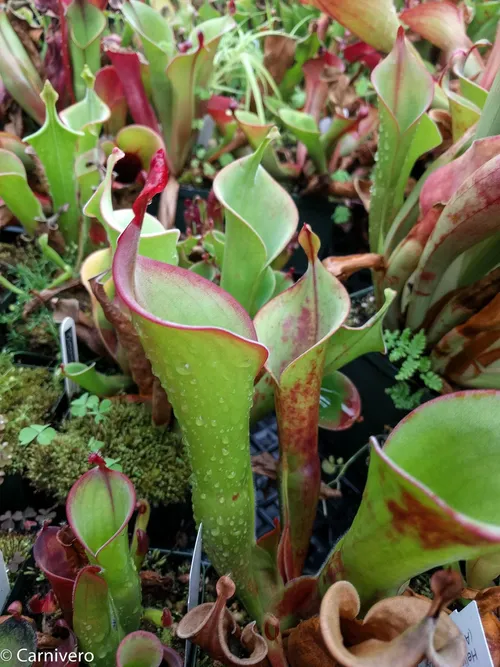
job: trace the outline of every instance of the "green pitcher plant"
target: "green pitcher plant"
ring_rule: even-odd
[[[372,605],[388,603],[404,590],[412,577],[433,568],[466,560],[475,565],[485,563],[493,579],[500,571],[500,526],[496,512],[497,470],[492,468],[492,461],[498,462],[496,433],[499,425],[497,409],[500,392],[479,390],[454,393],[428,402],[410,414],[396,427],[382,447],[373,437],[367,486],[358,512],[351,527],[335,546],[317,576],[292,578],[271,600],[260,628],[267,645],[267,657],[272,667],[286,667],[290,664],[331,664],[302,662],[293,651],[299,649],[298,644],[288,645],[288,663],[281,633],[294,628],[306,628],[298,622],[314,618],[332,597],[332,591],[348,586],[356,601],[349,613],[366,613]],[[212,627],[222,625],[231,627],[231,615],[220,604],[235,593],[230,577],[221,577],[218,604],[206,604],[189,612],[179,624],[179,635],[200,645],[215,658],[225,657],[224,665],[239,665],[237,656],[229,654],[225,645],[206,633]],[[425,653],[428,642],[413,645],[408,638],[405,651],[411,646],[416,655],[403,663],[408,666]],[[440,575],[454,578],[454,596],[458,596],[462,586],[461,575],[450,570]],[[393,665],[394,655],[387,646],[388,656],[377,653],[381,665]],[[456,655],[449,663],[457,666],[463,663],[463,646]],[[330,653],[337,658],[344,647],[342,642]],[[479,478],[485,482],[480,489],[469,480]],[[400,655],[401,665],[407,657]],[[474,450],[468,446],[474,440]],[[412,598],[400,597],[401,602]]]
[[[77,652],[90,667],[133,667],[139,664],[145,667],[158,667],[165,663],[172,667],[181,667],[182,662],[177,653],[163,644],[156,635],[140,630],[140,622],[144,612],[139,574],[148,546],[146,530],[149,513],[148,503],[143,500],[137,502],[134,487],[128,478],[120,472],[107,468],[104,461],[97,452],[89,457],[89,463],[96,465],[75,482],[68,496],[66,507],[68,524],[60,528],[46,524],[38,534],[34,547],[34,559],[49,581],[54,597],[42,599],[36,595],[28,604],[34,613],[52,613],[60,609],[64,619],[57,622],[56,627],[66,637],[58,648],[59,653],[58,662],[63,667],[72,664],[72,654]],[[8,609],[10,616],[0,619],[0,647],[11,646],[19,642],[25,647],[32,645],[32,654],[36,654],[36,639],[24,642],[32,627],[31,622],[20,614],[20,603],[15,603]],[[128,526],[135,511],[137,515],[132,540],[129,546]],[[160,626],[167,624],[169,619],[157,609]],[[33,659],[27,659],[28,664],[33,664]]]
[[[372,80],[379,99],[380,135],[373,187],[370,195],[369,232],[375,291],[380,303],[385,289],[390,288],[397,292],[385,324],[391,328],[425,332],[432,368],[454,386],[474,388],[500,388],[499,342],[498,255],[500,232],[498,211],[499,163],[498,91],[494,84],[488,89],[482,78],[472,81],[466,77],[462,64],[451,69],[464,99],[480,104],[478,114],[463,127],[454,143],[436,158],[429,160],[427,168],[406,200],[403,195],[416,159],[439,146],[442,140],[429,110],[433,97],[433,82],[425,68],[415,56],[400,27],[393,50],[373,71]],[[337,259],[326,260],[329,267],[334,270]],[[455,111],[450,101],[450,114],[453,122]]]
[[[81,197],[87,196],[100,181],[97,161],[94,154],[96,149],[101,126],[109,116],[109,109],[93,92],[93,78],[90,74],[86,77],[87,93],[85,100],[66,109],[60,115],[56,109],[58,95],[48,80],[45,84],[41,95],[46,111],[45,122],[38,131],[23,140],[33,148],[42,166],[50,198],[50,208],[66,245],[79,244],[89,245],[88,229],[83,220]],[[17,218],[28,234],[35,234],[39,223],[49,223],[49,215],[45,213],[39,199],[29,186],[25,165],[17,154],[2,148],[0,155],[0,192],[6,206]],[[89,161],[94,167],[84,167]]]
[[[319,494],[319,464],[316,433],[318,425],[321,384],[326,373],[339,397],[338,413],[342,414],[342,403],[353,422],[358,414],[359,397],[354,386],[337,369],[367,351],[384,350],[380,323],[393,295],[389,290],[386,305],[366,326],[356,330],[342,325],[349,311],[349,298],[343,286],[318,261],[319,240],[306,225],[298,238],[310,260],[309,270],[298,283],[274,297],[257,314],[254,322],[241,304],[223,288],[192,271],[143,256],[140,252],[141,229],[144,217],[144,208],[120,235],[113,259],[113,278],[117,296],[129,310],[145,352],[170,401],[185,438],[193,471],[193,503],[196,521],[203,524],[206,550],[219,572],[232,572],[240,596],[256,620],[263,618],[264,603],[290,579],[296,577],[302,570]],[[261,393],[266,409],[272,409],[273,395],[277,406],[282,453],[283,530],[279,547],[279,563],[269,544],[256,546],[254,531],[254,501],[249,444],[249,419],[254,400]],[[154,170],[166,170],[160,154],[155,157],[145,190],[150,197],[163,188],[164,180]],[[236,164],[236,174],[246,175],[250,185],[256,176],[252,156]],[[225,181],[227,199],[236,197],[246,180]],[[232,251],[228,244],[224,247],[223,276],[227,253]],[[257,393],[253,386],[258,378],[263,385]],[[268,191],[278,184],[269,182]],[[253,170],[244,171],[249,163]]]
[[[155,386],[149,363],[145,358],[141,345],[130,323],[127,311],[114,302],[115,290],[112,278],[106,275],[110,271],[118,237],[122,230],[126,228],[138,207],[142,208],[147,204],[148,192],[139,196],[132,209],[115,210],[113,206],[112,193],[113,175],[116,165],[126,154],[115,146],[107,161],[105,177],[84,208],[85,215],[98,221],[105,230],[109,246],[95,251],[86,258],[82,265],[80,273],[83,284],[90,296],[94,323],[103,344],[109,355],[119,366],[124,373],[119,375],[105,375],[97,371],[94,364],[90,365],[74,362],[62,366],[63,374],[87,391],[103,396],[113,395],[127,389],[135,382],[142,396],[153,399],[159,394],[159,388]],[[177,243],[179,238],[179,229],[166,230],[155,216],[145,213],[144,218],[145,223],[141,233],[140,252],[145,256],[178,265]],[[153,411],[154,422],[163,422],[165,418],[164,409]],[[148,150],[147,158],[154,165]],[[152,148],[158,148],[155,141]]]
[[[195,122],[200,119],[200,91],[205,88],[211,76],[215,54],[222,36],[236,25],[230,16],[212,18],[199,24],[185,42],[177,47],[173,30],[167,19],[152,7],[137,0],[128,0],[120,8],[128,25],[140,39],[149,67],[153,103],[161,125],[170,170],[174,176],[179,176],[189,155],[193,142]],[[118,63],[114,65],[118,70],[123,67],[126,74],[129,63]]]

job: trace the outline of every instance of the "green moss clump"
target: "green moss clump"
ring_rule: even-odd
[[[12,585],[23,562],[29,557],[34,541],[34,535],[26,534],[21,534],[13,532],[0,532],[0,551],[2,551],[7,570],[9,581]]]
[[[23,467],[24,451],[18,443],[18,435],[21,429],[32,424],[44,424],[48,413],[55,403],[60,393],[60,389],[51,371],[45,368],[23,367],[14,365],[9,355],[0,353],[0,413],[2,417],[3,429],[0,433],[1,443],[7,442],[12,451],[11,469],[17,471]]]
[[[119,402],[114,404],[104,421],[97,427],[90,417],[74,417],[63,424],[60,432],[49,445],[41,446],[33,442],[27,447],[29,454],[26,458],[26,475],[36,487],[54,494],[59,500],[64,501],[72,485],[80,475],[88,469],[87,459],[89,452],[88,443],[90,438],[94,437],[103,442],[102,453],[107,457],[118,459],[124,472],[134,484],[138,497],[145,497],[151,504],[180,502],[185,499],[190,473],[181,436],[162,428],[152,426],[149,408],[142,404]]]

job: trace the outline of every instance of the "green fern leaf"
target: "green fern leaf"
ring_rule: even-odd
[[[428,388],[432,390],[437,392],[441,391],[443,385],[443,381],[437,374],[432,371],[427,371],[429,372],[419,374],[421,379]]]
[[[424,353],[426,345],[426,340],[425,331],[421,330],[416,334],[415,334],[408,344],[408,355],[413,357],[418,358]]]
[[[415,374],[418,370],[419,364],[419,360],[415,359],[411,357],[407,357],[403,363],[397,375],[396,374],[396,379],[402,381],[411,379]]]

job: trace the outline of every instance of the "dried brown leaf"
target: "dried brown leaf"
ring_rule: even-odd
[[[330,588],[323,599],[320,612],[320,624],[322,639],[330,654],[342,667],[413,667],[426,657],[437,667],[461,667],[466,651],[464,640],[457,627],[441,609],[460,589],[458,574],[448,572],[433,578],[433,586],[437,594],[434,602],[415,597],[399,596],[388,598],[374,605],[369,611],[362,622],[356,620],[360,610],[360,600],[355,588],[348,581],[339,581]]]
[[[217,599],[215,603],[205,603],[194,608],[182,619],[177,628],[177,635],[182,639],[189,640],[203,648],[212,658],[229,667],[241,667],[248,666],[263,667],[268,664],[266,641],[256,632],[255,623],[250,623],[241,631],[226,605],[228,601],[235,593],[235,585],[229,576],[222,576],[217,583]],[[239,641],[249,656],[241,658],[233,654],[229,646],[229,639]]]
[[[23,310],[23,318],[26,319],[35,311],[40,307],[67,290],[72,289],[82,284],[79,278],[74,278],[67,281],[63,284],[55,288],[43,290],[39,292],[33,292],[33,299],[26,303]],[[79,318],[74,318],[76,322]]]
[[[264,64],[278,86],[281,83],[288,69],[293,65],[295,58],[296,41],[286,35],[268,35],[264,41]]]
[[[29,57],[35,68],[42,79],[44,78],[44,68],[37,45],[33,39],[32,36],[36,37],[38,33],[32,31],[29,25],[26,21],[20,19],[11,13],[9,16],[9,21],[28,54]]]
[[[329,257],[323,260],[323,266],[333,275],[341,281],[345,281],[354,273],[362,269],[368,268],[377,271],[384,271],[385,267],[384,256],[373,253],[360,254],[343,256],[335,256]]]
[[[130,369],[130,373],[134,381],[138,385],[141,396],[152,396],[154,377],[149,360],[146,357],[139,337],[131,321],[122,309],[108,298],[103,285],[96,277],[89,282],[93,292],[100,304],[108,321],[114,326],[119,343],[126,352]]]

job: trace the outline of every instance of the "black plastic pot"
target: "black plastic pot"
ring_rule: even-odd
[[[365,479],[366,457],[362,457],[341,479],[342,496],[320,502],[305,568],[305,574],[315,574],[334,545],[350,526],[358,508]],[[279,517],[279,497],[276,483],[265,476],[255,475],[256,505],[256,532],[258,539],[274,528],[274,520]],[[256,455],[267,452],[278,458],[279,445],[276,418],[272,416],[258,423],[251,435],[251,454]],[[360,449],[364,443],[362,441],[356,449]],[[335,456],[343,456],[340,452],[335,452]],[[322,459],[333,452],[321,456]]]
[[[17,225],[9,225],[0,229],[0,243],[11,243],[15,241],[19,236],[23,234],[24,231],[22,227]]]

